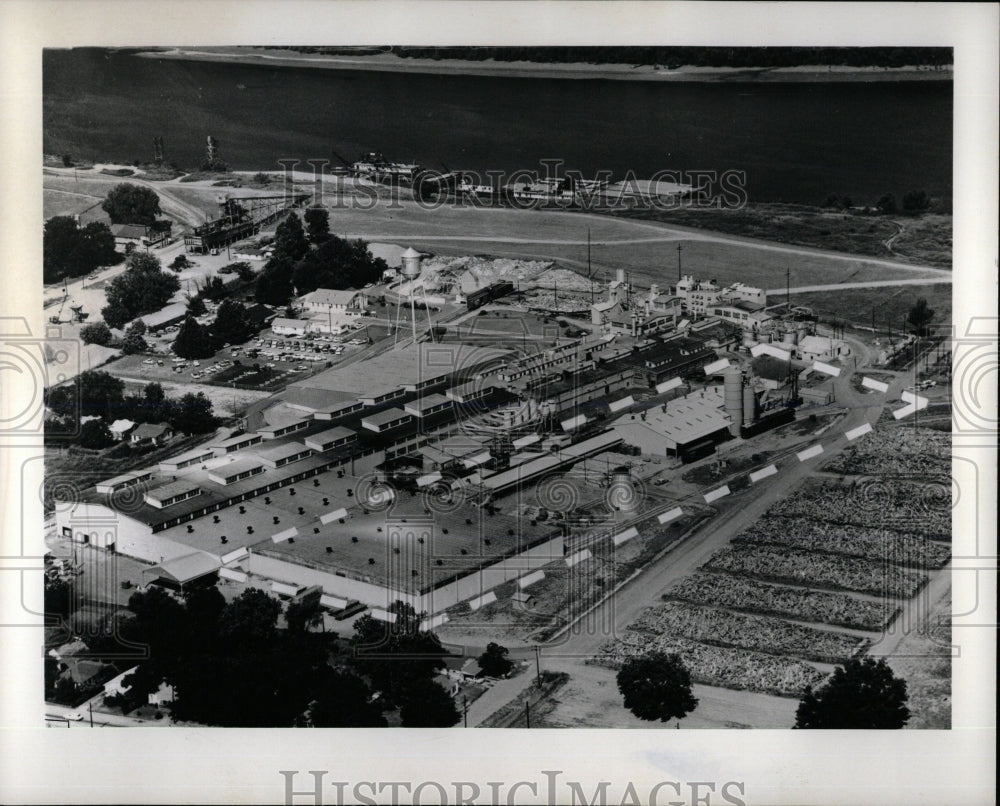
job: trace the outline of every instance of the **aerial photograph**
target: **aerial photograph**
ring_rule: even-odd
[[[148,727],[376,728],[947,729],[952,726],[952,276],[953,49],[938,47],[332,47],[46,48],[41,56],[44,319],[48,384],[44,391],[44,718],[47,728]]]

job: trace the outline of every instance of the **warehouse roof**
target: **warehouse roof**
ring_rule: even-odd
[[[663,436],[678,445],[684,445],[696,441],[730,426],[730,419],[721,408],[724,401],[721,386],[706,388],[703,393],[689,395],[666,404],[666,411],[661,407],[650,408],[641,413],[629,414],[615,421],[613,428],[636,426],[644,427],[655,433]]]

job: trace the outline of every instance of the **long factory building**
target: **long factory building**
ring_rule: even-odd
[[[507,350],[428,342],[389,351],[362,363],[331,369],[293,385],[249,416],[247,432],[226,434],[151,467],[106,480],[56,508],[56,526],[64,536],[152,563],[149,575],[184,585],[214,574],[235,579],[262,578],[279,593],[319,584],[328,604],[352,601],[382,609],[398,598],[431,615],[563,557],[562,530],[518,515],[518,508],[484,506],[527,483],[621,444],[629,435],[619,428],[587,436],[553,455],[540,449],[538,434],[513,434],[513,450],[498,456],[487,438],[471,426],[481,414],[539,394],[551,403],[552,386],[531,387],[553,356],[535,358],[527,373],[514,378],[518,363]],[[705,337],[687,336],[621,351],[608,339],[593,342],[581,356],[578,345],[555,352],[573,355],[569,367],[592,361],[582,372],[562,372],[562,382],[571,377],[571,394],[558,390],[556,406],[578,406],[589,384],[603,391],[617,375],[645,386],[703,365],[715,356]],[[414,489],[397,490],[386,484],[386,465],[403,457],[413,457],[421,474]]]

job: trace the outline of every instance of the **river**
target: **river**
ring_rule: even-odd
[[[46,50],[43,56],[44,152],[102,161],[150,161],[153,137],[163,136],[165,157],[187,170],[201,163],[207,134],[219,140],[221,157],[235,169],[277,169],[281,159],[357,159],[364,151],[381,150],[391,159],[456,170],[539,170],[541,159],[554,158],[589,177],[604,169],[620,179],[630,170],[641,179],[661,170],[743,170],[752,200],[819,204],[831,194],[850,197],[857,204],[872,204],[883,194],[922,189],[937,197],[951,194],[952,132],[952,83],[947,81],[792,83],[670,83],[451,75],[279,67],[143,58],[121,50]]]

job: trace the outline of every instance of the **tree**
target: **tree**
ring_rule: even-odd
[[[291,212],[284,221],[277,226],[273,245],[274,249],[272,259],[285,260],[293,263],[301,259],[309,250],[309,243],[303,230],[301,221],[296,213]]]
[[[876,204],[876,207],[880,213],[887,215],[894,215],[897,211],[897,204],[894,195],[890,194],[885,194],[880,198]]]
[[[101,206],[115,224],[137,224],[150,225],[154,224],[157,215],[161,213],[158,194],[149,188],[129,183],[122,183],[115,186],[108,194]]]
[[[46,578],[44,586],[44,612],[46,616],[57,616],[61,619],[67,620],[70,614],[75,608],[74,586],[63,580],[50,580]]]
[[[638,718],[651,721],[658,720],[665,722],[673,718],[681,719],[696,708],[698,701],[692,694],[690,675],[679,655],[655,651],[627,659],[616,677],[619,690],[624,698],[624,705]]]
[[[329,222],[329,216],[327,210],[322,207],[310,207],[305,212],[304,216],[309,240],[314,244],[319,244],[325,241],[330,237]]]
[[[64,416],[69,413],[77,413],[81,416],[98,416],[107,421],[115,419],[121,410],[124,396],[124,381],[103,371],[91,370],[80,374],[73,385],[66,388],[65,396],[53,395],[48,404],[58,414]],[[60,411],[61,404],[72,407],[72,412]]]
[[[134,320],[128,327],[122,340],[121,345],[122,352],[127,355],[145,352],[148,348],[148,344],[142,335],[146,332],[146,325],[140,320]]]
[[[507,674],[513,666],[512,662],[507,657],[509,653],[508,649],[494,642],[490,642],[486,647],[485,652],[480,655],[478,659],[479,664],[485,674],[491,677],[501,677]]]
[[[388,610],[397,616],[392,625],[375,619],[367,613],[354,623],[355,634],[352,638],[355,665],[371,682],[373,687],[385,697],[387,702],[400,704],[404,687],[420,679],[431,680],[443,663],[444,650],[434,633],[419,631],[420,618],[410,605],[397,600]]]
[[[109,430],[107,424],[102,420],[98,419],[96,420],[90,420],[82,424],[80,431],[79,443],[81,447],[89,449],[101,449],[113,444],[114,440]]]
[[[387,724],[377,704],[371,702],[372,690],[358,677],[350,673],[335,670],[326,665],[317,670],[311,689],[311,699],[306,710],[297,722],[298,726],[319,728],[338,727],[383,727]]]
[[[216,343],[241,344],[249,339],[254,334],[254,328],[244,305],[235,299],[226,299],[220,305],[217,311],[215,321],[211,327]]]
[[[452,698],[442,686],[430,679],[418,678],[404,688],[400,710],[401,723],[403,727],[451,727],[459,721],[460,714]]]
[[[126,270],[111,280],[106,289],[107,306],[102,309],[102,316],[109,326],[119,328],[136,317],[161,310],[181,285],[176,276],[162,271],[159,260],[153,255],[137,252],[128,257]]]
[[[265,646],[274,640],[277,630],[277,621],[282,606],[273,598],[262,590],[255,588],[248,588],[228,605],[219,617],[219,636],[223,641],[244,651],[253,647]]]
[[[169,409],[168,422],[176,429],[188,434],[203,434],[214,430],[218,422],[213,413],[212,403],[202,392],[197,393],[187,393],[173,403]]]
[[[207,308],[200,294],[193,295],[195,296],[188,295],[186,296],[187,302],[187,310],[190,315],[196,317],[201,316],[207,313]]]
[[[311,627],[323,624],[323,610],[317,596],[289,603],[285,612],[285,619],[289,631],[299,633],[305,632]]]
[[[110,328],[103,322],[93,322],[82,327],[80,331],[81,340],[86,344],[97,344],[102,346],[106,346],[112,341],[112,334]]]
[[[919,191],[911,191],[903,196],[902,205],[903,212],[910,215],[916,215],[925,211],[930,207],[930,200],[925,191],[921,190]]]
[[[359,239],[350,241],[331,235],[328,240],[318,246],[303,258],[295,269],[293,276],[294,283],[300,294],[309,292],[318,288],[339,289],[360,288],[369,283],[377,282],[388,267],[384,260],[372,256],[365,241]]]
[[[195,320],[193,316],[188,315],[180,327],[172,346],[174,353],[179,357],[187,359],[197,359],[211,357],[215,352],[215,343],[209,331]]]
[[[190,267],[192,264],[185,254],[181,253],[175,257],[175,259],[169,264],[169,268],[173,269],[174,271],[179,272],[186,268]]]
[[[46,222],[43,235],[43,282],[48,283],[58,282],[64,278],[82,276],[101,266],[113,265],[122,259],[115,249],[114,238],[107,226],[99,221],[80,228],[71,216],[56,216]]]
[[[907,322],[913,326],[917,335],[921,337],[927,337],[929,326],[935,315],[935,311],[929,308],[928,301],[924,298],[918,298],[916,302],[908,313]]]
[[[291,272],[291,265],[287,262],[276,261],[272,258],[265,268],[257,278],[255,286],[255,300],[260,303],[276,306],[285,306],[294,294]]]
[[[852,659],[843,666],[837,667],[829,680],[816,691],[807,688],[796,712],[796,728],[819,729],[900,729],[907,723],[911,713],[906,705],[908,698],[906,681],[894,676],[884,657],[877,660],[869,657],[864,659]]]

